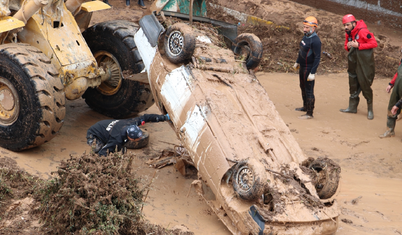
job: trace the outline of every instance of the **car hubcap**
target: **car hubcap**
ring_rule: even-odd
[[[168,38],[169,42],[168,40],[169,51],[174,55],[179,55],[181,52],[183,48],[183,41],[184,41],[182,33],[179,31],[175,31],[171,33],[169,39]]]
[[[251,169],[250,170],[248,166],[242,166],[239,170],[236,179],[237,183],[240,187],[240,189],[246,192],[249,191],[252,187],[254,183],[254,175]]]

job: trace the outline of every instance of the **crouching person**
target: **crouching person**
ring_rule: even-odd
[[[139,117],[128,119],[116,120],[103,120],[98,122],[89,128],[87,132],[87,144],[94,147],[94,152],[99,154],[101,156],[107,156],[108,152],[121,151],[124,144],[128,141],[137,141],[141,138],[143,134],[141,130],[138,126],[143,125],[147,122],[158,122],[170,120],[169,115],[146,114]]]

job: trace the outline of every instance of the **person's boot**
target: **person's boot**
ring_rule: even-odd
[[[139,4],[141,8],[146,9],[147,8],[144,3],[143,0],[138,0],[138,6]]]
[[[368,101],[367,106],[368,104],[368,109],[367,118],[370,120],[374,119],[373,109],[373,105],[372,101]]]
[[[107,1],[109,0],[103,0],[103,2],[109,5],[110,6],[112,5]]]
[[[383,134],[378,137],[382,138],[386,138],[395,136],[395,132],[394,132],[396,121],[396,116],[395,118],[393,117],[387,116],[387,129],[384,134]]]
[[[308,112],[304,115],[299,116],[299,119],[313,119],[313,115],[314,103],[315,100],[311,98],[309,98],[308,100],[307,98],[306,105],[306,111]]]
[[[297,118],[305,120],[306,119],[313,119],[314,117],[313,116],[306,113],[306,114],[300,116]]]
[[[349,107],[345,109],[340,109],[340,112],[349,113],[357,113],[357,107],[359,103],[359,97],[355,98],[349,98]]]
[[[126,7],[129,7],[130,5],[130,0],[126,0]]]

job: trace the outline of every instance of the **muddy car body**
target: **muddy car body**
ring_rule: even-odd
[[[141,18],[140,27],[134,37],[145,66],[152,92],[156,103],[162,112],[170,115],[173,127],[182,143],[188,150],[199,173],[201,195],[222,221],[233,234],[332,234],[336,232],[339,213],[337,202],[332,198],[338,186],[340,168],[329,159],[310,159],[306,157],[265,91],[250,69],[258,65],[260,40],[251,34],[243,34],[228,40],[233,42],[232,50],[221,46],[214,34],[207,30],[208,26],[195,27],[182,22],[171,25],[165,29],[153,14]],[[244,60],[236,60],[234,52],[241,53],[245,49]]]

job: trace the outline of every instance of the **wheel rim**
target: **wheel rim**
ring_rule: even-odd
[[[112,95],[117,93],[121,87],[123,78],[122,77],[122,73],[120,65],[117,59],[111,54],[105,51],[100,51],[95,54],[95,58],[98,64],[104,67],[106,73],[109,74],[109,78],[105,81],[102,82],[97,88],[98,91],[105,95]]]
[[[182,33],[179,31],[175,31],[171,33],[168,39],[168,43],[169,51],[174,55],[178,55],[182,52],[183,48],[183,44],[184,40]]]
[[[18,94],[14,86],[6,79],[2,77],[0,77],[0,125],[7,126],[11,125],[17,120],[19,113],[19,99]]]
[[[236,175],[236,182],[239,187],[239,189],[245,192],[249,191],[252,187],[254,183],[254,175],[252,170],[246,165],[241,167],[240,167]]]

